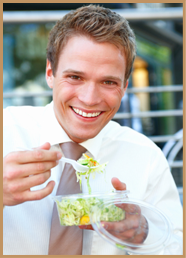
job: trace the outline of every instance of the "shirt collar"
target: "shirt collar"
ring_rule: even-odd
[[[41,124],[40,145],[41,145],[46,142],[48,142],[52,145],[60,143],[72,141],[66,133],[58,122],[56,117],[54,111],[53,101],[45,107],[45,111],[44,111],[42,120]],[[86,148],[88,152],[90,152],[95,159],[98,159],[99,152],[101,145],[103,136],[103,132],[101,131],[97,136],[81,143],[79,144]]]

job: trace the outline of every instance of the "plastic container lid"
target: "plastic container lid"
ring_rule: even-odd
[[[152,254],[158,251],[164,247],[168,241],[170,237],[172,231],[170,222],[166,217],[160,210],[153,206],[147,203],[137,200],[129,198],[123,198],[122,196],[118,196],[114,201],[114,205],[122,207],[126,210],[125,213],[125,219],[122,221],[114,222],[109,222],[110,225],[112,223],[112,231],[104,227],[108,225],[100,220],[100,214],[98,211],[97,207],[92,207],[90,215],[90,219],[92,226],[97,233],[103,238],[111,244],[119,248],[124,250],[129,253],[140,254]],[[147,236],[143,243],[139,244],[133,242],[134,238],[130,238],[126,239],[120,232],[124,226],[127,219],[132,219],[139,215],[138,212],[141,212],[141,215],[143,215],[148,223],[148,228],[143,228],[144,232],[147,231]],[[109,205],[113,204],[113,200],[106,199],[104,203],[104,207],[109,207]],[[101,209],[102,207],[98,205],[98,208]],[[113,227],[115,229],[113,232]]]
[[[52,197],[56,201],[59,218],[61,225],[69,226],[76,225],[86,225],[91,224],[95,231],[104,239],[111,244],[132,254],[152,254],[164,247],[169,239],[172,231],[170,222],[160,210],[150,204],[134,199],[128,198],[129,191],[114,191],[116,192],[102,193],[94,193],[90,195],[86,194],[79,194],[67,195]],[[123,234],[124,230],[134,221],[138,220],[140,217],[140,213],[146,220],[149,227],[141,227],[140,222],[137,229],[147,232],[147,236],[143,243],[134,243],[134,238],[126,238],[126,233]],[[112,230],[108,230],[111,225]]]

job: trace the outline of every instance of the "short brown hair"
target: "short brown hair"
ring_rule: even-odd
[[[51,64],[52,70],[54,77],[56,72],[58,63],[59,55],[67,42],[69,38],[78,35],[83,35],[87,36],[91,38],[97,42],[108,42],[124,48],[127,63],[126,65],[125,78],[125,82],[129,77],[131,73],[133,64],[136,54],[136,47],[135,38],[134,34],[129,25],[127,20],[118,14],[114,12],[107,8],[101,7],[98,5],[88,5],[69,12],[60,20],[55,25],[50,32],[49,37],[47,48],[47,58]]]

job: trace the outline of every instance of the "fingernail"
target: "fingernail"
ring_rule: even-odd
[[[62,157],[62,153],[58,152],[57,154],[57,158],[60,159]]]

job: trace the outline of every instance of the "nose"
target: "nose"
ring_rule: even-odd
[[[92,83],[87,83],[82,87],[78,93],[78,99],[82,102],[87,106],[94,106],[98,104],[102,101],[101,93],[99,87],[100,86],[95,83],[91,82]]]

